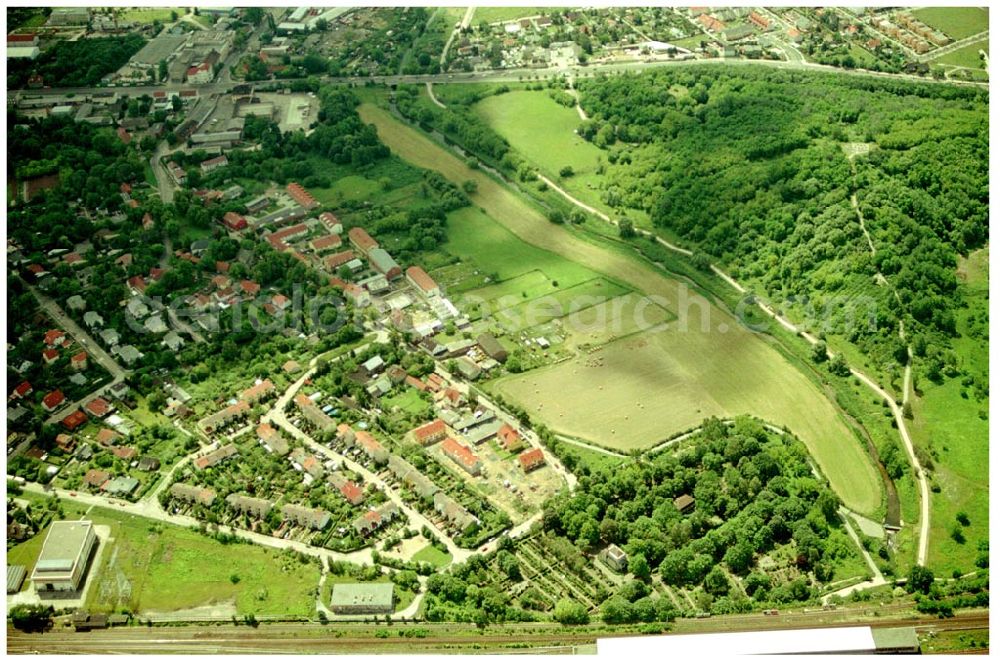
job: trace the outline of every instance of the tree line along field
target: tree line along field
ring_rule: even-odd
[[[607,351],[607,386],[571,380],[572,374],[559,376],[545,391],[523,390],[519,384],[504,393],[522,404],[525,399],[541,399],[544,412],[567,413],[564,419],[590,423],[591,428],[578,432],[584,438],[628,449],[650,445],[713,413],[752,413],[770,421],[787,425],[802,438],[844,502],[861,513],[876,514],[881,504],[881,492],[877,476],[859,443],[823,394],[766,343],[740,327],[712,304],[706,304],[709,321],[707,330],[699,330],[700,320],[687,331],[668,330],[656,333],[647,344],[656,344],[660,352],[634,353],[635,336]],[[358,108],[364,121],[375,125],[382,141],[401,158],[420,167],[437,170],[453,182],[476,181],[477,191],[469,196],[495,224],[498,220],[512,232],[519,242],[554,252],[569,263],[587,266],[624,283],[642,293],[661,295],[674,304],[680,284],[630,256],[578,238],[564,227],[554,226],[529,204],[485,174],[472,169],[448,151],[370,102]],[[642,389],[628,387],[636,381],[628,372],[639,362],[645,371],[650,355],[655,355],[665,371],[649,373],[642,377]],[[620,408],[615,417],[622,425],[613,427],[593,413],[595,405],[614,400]],[[638,407],[652,393],[662,400],[656,409]],[[570,362],[542,372],[572,371]],[[683,379],[697,381],[693,400],[691,385],[679,382]],[[655,434],[648,418],[655,418],[661,427]],[[571,384],[578,390],[567,399],[566,388]],[[530,373],[510,381],[530,380]],[[674,405],[695,406],[686,412]]]

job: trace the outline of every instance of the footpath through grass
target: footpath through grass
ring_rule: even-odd
[[[522,241],[589,268],[657,298],[673,314],[680,310],[691,317],[689,328],[678,325],[648,335],[647,343],[623,342],[606,359],[598,380],[588,381],[572,374],[554,376],[554,372],[578,369],[571,362],[510,378],[505,394],[548,423],[559,421],[581,428],[570,433],[608,445],[629,448],[647,446],[701,420],[709,414],[732,415],[748,413],[790,428],[804,443],[847,506],[866,515],[876,513],[882,501],[880,482],[869,459],[826,396],[761,337],[752,334],[714,305],[686,302],[692,294],[679,282],[638,259],[633,253],[593,240],[587,240],[563,226],[554,225],[523,198],[481,171],[472,169],[456,155],[369,102],[358,108],[363,120],[376,126],[381,140],[400,157],[417,166],[437,171],[453,182],[475,181],[478,190],[469,197],[487,216],[506,227]],[[613,408],[613,418],[629,424],[613,426],[599,416]],[[544,389],[517,382],[545,379]]]

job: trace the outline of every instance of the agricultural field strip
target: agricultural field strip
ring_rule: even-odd
[[[930,516],[929,489],[926,476],[917,458],[905,424],[902,412],[884,389],[857,369],[851,367],[851,373],[859,378],[879,396],[884,398],[889,402],[897,423],[901,439],[907,451],[909,460],[919,479],[921,499],[920,537],[916,564],[924,564],[929,546],[929,520]],[[769,305],[758,298],[757,303],[761,310],[788,330],[800,335],[813,346],[819,343],[819,339],[804,331],[777,312]],[[605,214],[583,203],[539,173],[542,180],[576,206],[616,226],[617,222]],[[654,233],[640,229],[635,230],[645,237],[653,236],[659,244],[686,257],[692,255],[691,251],[668,242]],[[715,264],[711,264],[710,269],[741,294],[748,292],[745,288]],[[827,353],[832,356],[832,350]]]

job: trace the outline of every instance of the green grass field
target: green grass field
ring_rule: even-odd
[[[497,96],[490,96],[474,105],[475,112],[485,119],[491,127],[507,140],[515,150],[541,169],[543,173],[589,205],[610,212],[600,199],[599,188],[601,178],[596,172],[598,164],[605,156],[602,150],[577,135],[575,131],[582,121],[576,110],[556,103],[545,91],[513,91]],[[560,169],[567,166],[573,167],[574,175],[567,178],[559,178]]]
[[[390,410],[397,408],[408,414],[413,414],[422,412],[430,405],[420,397],[420,393],[411,387],[402,392],[391,397],[384,397],[381,402],[384,410]]]
[[[415,553],[411,559],[414,562],[425,562],[439,568],[446,566],[452,561],[452,554],[441,551],[433,545],[428,545]]]
[[[356,201],[368,199],[381,189],[379,183],[358,175],[350,175],[339,179],[328,188],[315,188],[311,191],[319,202],[325,205],[335,205],[348,200]]]
[[[921,383],[922,396],[915,400],[913,432],[917,440],[937,451],[938,457],[931,475],[941,489],[940,493],[932,493],[930,567],[945,574],[956,568],[965,571],[971,570],[977,554],[976,543],[989,537],[988,473],[989,463],[989,422],[980,415],[988,413],[989,400],[977,401],[971,388],[964,388],[959,376],[937,385],[925,379]],[[986,311],[988,307],[988,250],[983,249],[960,261],[960,274],[965,275],[961,291],[970,312]],[[963,335],[952,343],[961,365],[984,371],[988,364],[988,343],[970,337],[966,313],[958,316],[958,331]],[[966,512],[971,524],[962,529],[966,542],[961,544],[952,539],[951,534],[957,512]]]
[[[931,27],[940,30],[956,41],[984,31],[989,28],[989,13],[986,7],[926,7],[911,12],[914,16]]]
[[[575,266],[585,265],[640,292],[656,296],[663,307],[674,312],[683,311],[693,322],[686,329],[678,324],[664,331],[635,336],[608,344],[597,358],[586,357],[500,380],[500,391],[555,428],[614,448],[629,449],[650,445],[713,414],[728,415],[748,413],[789,428],[803,440],[845,504],[861,513],[873,514],[882,503],[879,480],[865,452],[822,392],[765,341],[740,327],[727,314],[691,293],[682,284],[637,259],[632,252],[580,236],[564,226],[553,225],[524,199],[483,173],[472,169],[449,151],[372,104],[364,104],[358,109],[364,121],[375,125],[383,142],[402,158],[420,167],[436,170],[453,182],[476,181],[479,190],[469,197],[487,218],[501,223],[523,242],[514,243],[509,235],[505,255],[518,257],[529,251],[523,243],[552,252]],[[489,256],[493,248],[478,243],[464,249]],[[517,267],[522,270],[539,266],[521,262]]]
[[[516,7],[486,6],[484,7],[477,7],[473,16],[472,25],[477,25],[482,22],[491,23],[503,21],[506,22],[524,17],[535,16],[546,14],[556,11],[561,11],[562,8],[546,7]]]
[[[510,294],[519,295],[526,288],[522,280],[526,278],[536,281],[536,287],[544,290],[540,294],[553,292],[552,281],[556,281],[562,287],[568,287],[598,277],[597,273],[583,266],[568,262],[557,254],[520,241],[512,232],[476,208],[466,207],[448,214],[448,240],[444,247],[446,251],[473,265],[482,273],[497,275],[498,282],[476,293],[485,299],[493,299]]]
[[[184,16],[188,11],[184,8],[134,8],[126,10],[122,13],[121,20],[128,22],[135,22],[145,24],[150,24],[157,20],[163,23],[171,22],[172,18],[171,11],[176,12],[179,17]]]
[[[7,565],[25,565],[27,577],[30,577],[33,571],[49,528],[47,526],[31,538],[14,546],[7,550]]]
[[[97,573],[85,603],[88,609],[113,611],[119,608],[128,608],[135,612],[168,612],[219,604],[235,603],[238,614],[273,615],[312,615],[316,609],[312,593],[318,585],[320,574],[317,564],[303,564],[292,554],[247,544],[224,545],[208,537],[189,530],[97,507],[89,515],[96,523],[111,525],[113,541],[108,541],[99,567],[90,573]],[[235,573],[240,578],[236,584],[230,579]]]
[[[934,60],[935,64],[960,66],[975,69],[984,69],[984,63],[979,54],[980,49],[989,54],[989,40],[982,40],[963,47]]]

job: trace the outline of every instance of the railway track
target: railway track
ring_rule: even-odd
[[[262,653],[349,652],[398,652],[464,650],[494,651],[515,649],[559,649],[595,643],[596,639],[635,635],[595,631],[587,633],[562,632],[558,631],[535,633],[525,631],[497,634],[471,632],[456,634],[436,625],[424,638],[400,636],[400,626],[370,626],[371,630],[385,629],[385,635],[328,633],[335,627],[315,625],[265,626],[257,629],[229,626],[210,628],[121,628],[108,631],[84,633],[69,632],[30,634],[7,628],[7,654],[49,653],[54,654],[118,653],[228,653],[239,654]],[[678,633],[795,629],[866,624],[876,627],[915,627],[920,633],[989,629],[989,612],[976,612],[948,618],[860,618],[840,623],[820,620],[830,614],[789,614],[784,617],[805,617],[809,621],[783,622],[769,616],[753,621],[729,617],[710,619],[687,619],[676,622],[671,632]],[[454,628],[468,630],[469,626],[461,623]],[[968,652],[985,652],[981,648]]]

